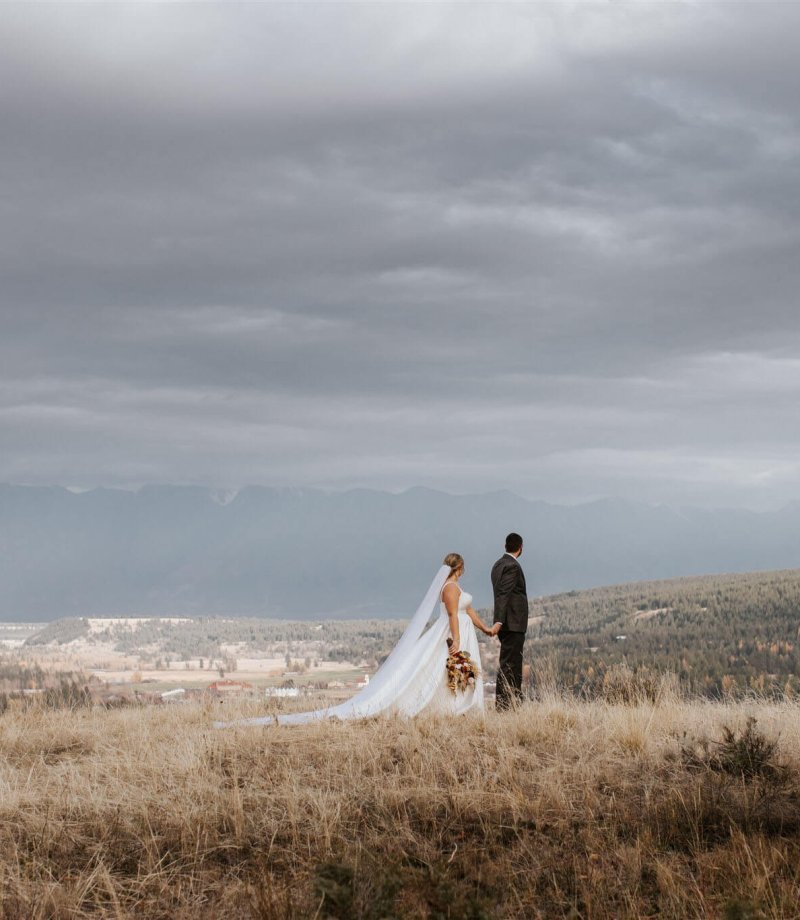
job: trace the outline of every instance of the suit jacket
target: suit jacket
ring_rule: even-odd
[[[504,554],[494,565],[491,571],[491,578],[494,594],[494,623],[500,622],[508,632],[526,632],[528,623],[528,602],[525,577],[519,562],[512,556]]]

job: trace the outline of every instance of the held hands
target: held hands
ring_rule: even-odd
[[[496,637],[499,633],[502,627],[502,624],[498,622],[493,625],[492,628],[487,631],[487,634],[492,637]]]

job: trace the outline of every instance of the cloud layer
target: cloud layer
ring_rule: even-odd
[[[800,137],[796,43],[800,12],[796,4],[259,4],[5,5],[0,11],[0,107],[5,133],[0,155],[0,311],[0,480],[92,486],[167,481],[233,486],[249,483],[404,488],[415,483],[458,491],[505,488],[556,501],[578,501],[608,494],[658,501],[773,507],[800,496],[800,325],[797,320]]]

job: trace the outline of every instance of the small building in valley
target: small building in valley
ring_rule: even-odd
[[[253,689],[252,684],[245,681],[226,679],[218,679],[209,684],[207,688],[208,692],[215,693],[220,696],[227,696],[242,695],[248,693]]]

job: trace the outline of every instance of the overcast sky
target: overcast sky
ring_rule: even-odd
[[[773,508],[800,497],[800,54],[800,3],[567,3],[554,4],[3,4],[0,8],[0,311],[0,481],[129,486],[150,482],[388,488],[426,485],[460,493],[508,488],[528,497],[571,503],[612,495],[657,502]]]

